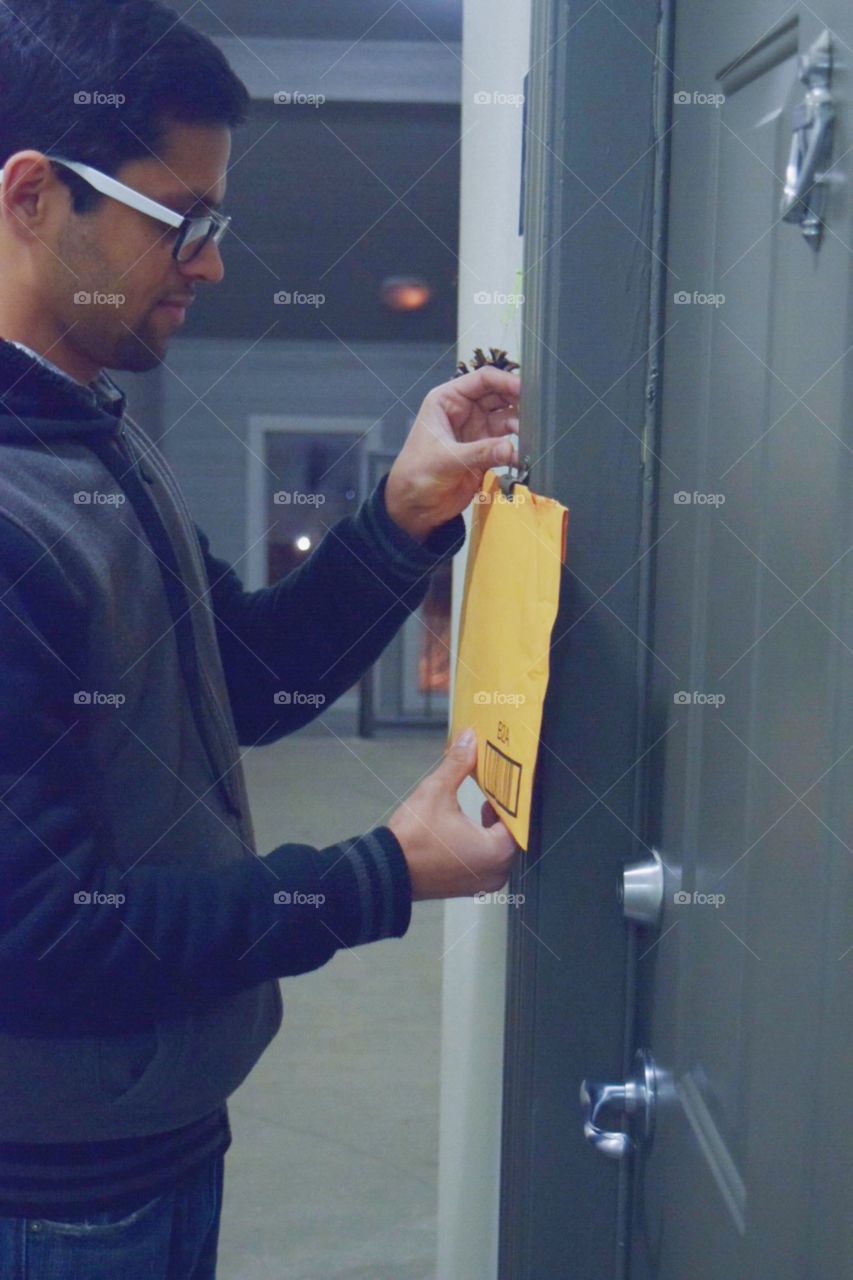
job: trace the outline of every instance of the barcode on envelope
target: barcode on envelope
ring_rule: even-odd
[[[487,740],[485,746],[483,785],[484,791],[495,800],[512,816],[517,816],[522,768],[520,763],[512,759],[494,745],[491,741]]]

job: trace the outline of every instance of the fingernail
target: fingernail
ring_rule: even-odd
[[[468,728],[457,738],[455,745],[464,749],[468,749],[473,745],[476,740],[476,734],[474,728]]]

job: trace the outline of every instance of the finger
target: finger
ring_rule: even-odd
[[[456,436],[459,443],[471,443],[482,438],[495,437],[518,432],[520,427],[517,409],[509,407],[492,411],[489,415],[471,414],[466,423],[457,431]]]
[[[491,437],[473,442],[458,445],[456,451],[461,467],[472,472],[482,474],[491,467],[508,465],[518,452],[510,441],[505,436],[496,441]]]
[[[490,826],[484,833],[492,848],[493,855],[497,857],[507,857],[520,849],[516,841],[502,820],[498,819],[495,823]]]
[[[511,406],[495,410],[489,414],[486,420],[487,429],[490,435],[494,436],[518,431],[520,423],[517,409]]]
[[[499,369],[494,366],[485,366],[480,369],[453,379],[448,388],[471,400],[478,400],[494,391],[508,399],[517,399],[521,392],[521,379],[518,374]]]
[[[516,401],[512,398],[507,396],[490,393],[477,400],[477,407],[483,411],[490,412],[499,409],[516,407]]]
[[[485,800],[481,807],[481,814],[482,824],[485,828],[489,828],[499,821],[499,817],[489,800]]]
[[[468,745],[462,743],[460,735],[447,749],[440,763],[434,772],[435,776],[455,793],[464,779],[474,771],[477,761],[477,752],[476,735]]]
[[[479,831],[481,840],[485,842],[485,846],[494,857],[507,856],[519,850],[517,842],[501,818],[495,814],[495,821],[478,827],[476,822],[466,815],[462,814],[466,824],[472,828],[472,836],[474,831]]]

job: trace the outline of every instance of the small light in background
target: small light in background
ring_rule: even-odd
[[[381,289],[382,302],[390,310],[398,312],[411,312],[423,309],[432,298],[432,289],[423,279],[415,277],[394,276],[384,279]]]
[[[305,552],[311,549],[311,539],[306,535],[302,535],[295,540],[295,544],[298,550]]]

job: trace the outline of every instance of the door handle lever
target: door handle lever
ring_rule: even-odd
[[[636,1150],[638,1145],[650,1142],[653,1134],[655,1106],[657,1089],[654,1062],[646,1051],[638,1050],[635,1059],[635,1076],[621,1084],[600,1084],[584,1080],[579,1088],[583,1112],[583,1135],[600,1154],[619,1160]],[[635,1118],[636,1139],[621,1130],[606,1130],[600,1123],[602,1112],[609,1110]]]

